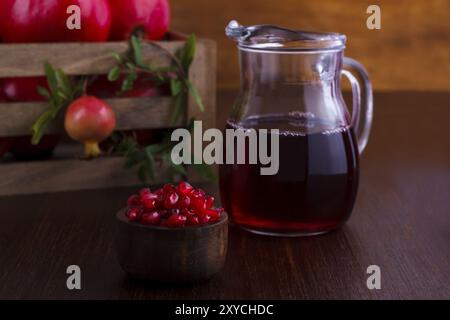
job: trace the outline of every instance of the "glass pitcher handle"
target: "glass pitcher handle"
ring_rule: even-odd
[[[373,97],[372,86],[366,70],[360,63],[353,59],[344,57],[344,64],[342,74],[348,78],[352,88],[353,105],[352,120],[352,124],[358,143],[359,154],[361,154],[364,150],[368,142],[372,124],[373,116]],[[361,118],[361,113],[363,113],[363,118]],[[362,101],[362,97],[364,97],[364,101]]]

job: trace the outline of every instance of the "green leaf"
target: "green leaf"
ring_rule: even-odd
[[[121,64],[123,62],[123,58],[121,54],[120,56],[120,54],[116,52],[112,52],[112,56],[117,62]]]
[[[192,165],[195,171],[201,176],[213,182],[216,182],[217,180],[217,176],[210,166],[205,164],[194,164]]]
[[[187,172],[184,166],[183,165],[179,165],[175,164],[169,159],[170,165],[173,170],[174,171],[178,174],[183,175],[181,176],[186,176],[187,174]]]
[[[196,36],[193,34],[188,37],[188,38],[185,43],[183,48],[182,48],[181,52],[178,53],[178,58],[179,58],[184,71],[187,74],[196,52]]]
[[[160,144],[151,144],[153,145],[146,146],[145,149],[149,152],[153,154],[156,154],[162,152],[164,148],[164,146]]]
[[[69,79],[65,73],[61,70],[59,69],[55,69],[54,71],[56,79],[58,84],[58,88],[60,92],[63,92],[66,97],[66,99],[72,95],[72,85]]]
[[[33,145],[37,145],[40,141],[42,137],[45,133],[46,129],[53,119],[53,117],[52,110],[48,110],[41,114],[41,115],[33,125],[31,129],[32,129],[32,137],[31,142]]]
[[[110,82],[114,82],[114,81],[118,80],[119,77],[121,72],[121,68],[119,66],[115,66],[109,71],[108,75],[108,79]]]
[[[137,36],[133,35],[131,38],[132,51],[133,53],[134,61],[136,64],[136,65],[140,66],[144,65],[142,57],[141,41],[140,40]]]
[[[155,177],[155,162],[154,157],[150,150],[151,149],[146,148],[144,149],[146,156],[146,160],[145,165],[147,169],[148,176],[153,180]]]
[[[133,89],[134,83],[137,78],[137,74],[135,72],[132,72],[128,73],[122,84],[121,89],[122,94],[124,92],[131,91],[129,90]]]
[[[161,73],[176,72],[178,69],[174,66],[164,66],[166,67],[161,67],[153,69],[152,71],[155,73]]]
[[[73,99],[80,97],[80,96],[85,94],[85,92],[84,92],[87,85],[88,80],[89,80],[88,76],[82,76],[84,77],[80,77],[80,78],[75,84],[73,88]]]
[[[192,84],[189,80],[185,80],[185,83],[188,88],[189,91],[194,98],[195,101],[200,111],[204,112],[205,108],[201,97],[197,89]]]
[[[128,69],[133,70],[137,67],[136,66],[135,64],[131,62],[127,62],[125,65]]]
[[[176,78],[172,79],[171,79],[170,83],[171,91],[172,96],[176,96],[181,92],[182,88],[182,82],[178,79],[174,79]]]
[[[177,124],[177,123],[185,108],[186,104],[185,101],[186,103],[185,95],[181,93],[182,94],[178,94],[175,98],[175,102],[174,109],[173,113],[171,117],[170,123],[173,125]]]
[[[39,86],[35,89],[37,89],[38,94],[47,99],[48,100],[50,100],[50,94],[47,89],[41,86]]]
[[[46,62],[45,65],[45,72],[47,79],[48,84],[51,91],[52,92],[56,92],[58,89],[58,82],[57,78],[56,73],[53,67],[50,63]]]
[[[62,91],[57,91],[57,96],[61,98],[63,100],[67,100],[70,98]]]

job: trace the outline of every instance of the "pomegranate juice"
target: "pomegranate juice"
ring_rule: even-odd
[[[248,230],[261,233],[287,235],[305,235],[322,233],[337,228],[349,218],[355,200],[358,184],[358,152],[356,140],[350,127],[334,127],[317,120],[280,119],[281,118],[256,118],[238,126],[246,128],[274,128],[279,129],[279,170],[277,174],[269,176],[260,175],[260,164],[236,164],[220,165],[220,186],[223,205],[231,217],[234,223]],[[235,124],[229,122],[227,128],[237,128]]]

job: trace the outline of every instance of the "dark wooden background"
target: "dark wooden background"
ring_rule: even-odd
[[[192,32],[218,41],[218,83],[220,89],[237,87],[239,80],[237,58],[237,51],[233,43],[224,36],[224,28],[230,20],[236,19],[243,24],[274,24],[297,29],[340,32],[348,36],[346,55],[357,59],[366,66],[377,90],[450,90],[450,21],[449,17],[450,1],[446,0],[338,0],[215,0],[173,0],[171,3],[173,11],[172,29],[187,32]],[[382,30],[368,30],[366,26],[367,7],[374,3],[381,7]]]

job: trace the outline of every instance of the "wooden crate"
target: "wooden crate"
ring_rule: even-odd
[[[48,160],[40,161],[18,162],[5,161],[0,164],[0,195],[35,193],[120,186],[140,185],[135,170],[123,169],[124,158],[113,156],[90,160],[79,160],[73,152],[66,152],[65,156],[56,156]],[[41,44],[0,44],[0,78],[13,77],[44,76],[44,62],[48,61],[57,68],[62,68],[68,75],[81,75],[104,74],[116,64],[110,52],[125,52],[128,48],[128,42],[109,42],[105,43],[63,43]],[[195,118],[202,121],[205,128],[214,127],[216,103],[216,45],[214,41],[198,38],[196,55],[191,67],[189,77],[200,93],[206,108],[205,112],[200,112],[193,98],[190,96],[185,119]],[[117,114],[117,130],[161,128],[171,128],[169,121],[173,106],[173,97],[139,98],[115,98],[107,100]],[[30,134],[31,125],[47,107],[45,103],[0,103],[0,137],[25,135]],[[142,45],[143,59],[155,67],[168,65],[171,61],[161,50],[147,43]],[[159,46],[173,53],[185,43],[180,35],[172,34],[169,41],[158,41]],[[155,183],[167,181],[167,169],[162,168]],[[64,127],[55,125],[49,129],[48,133],[60,133],[64,131]]]

